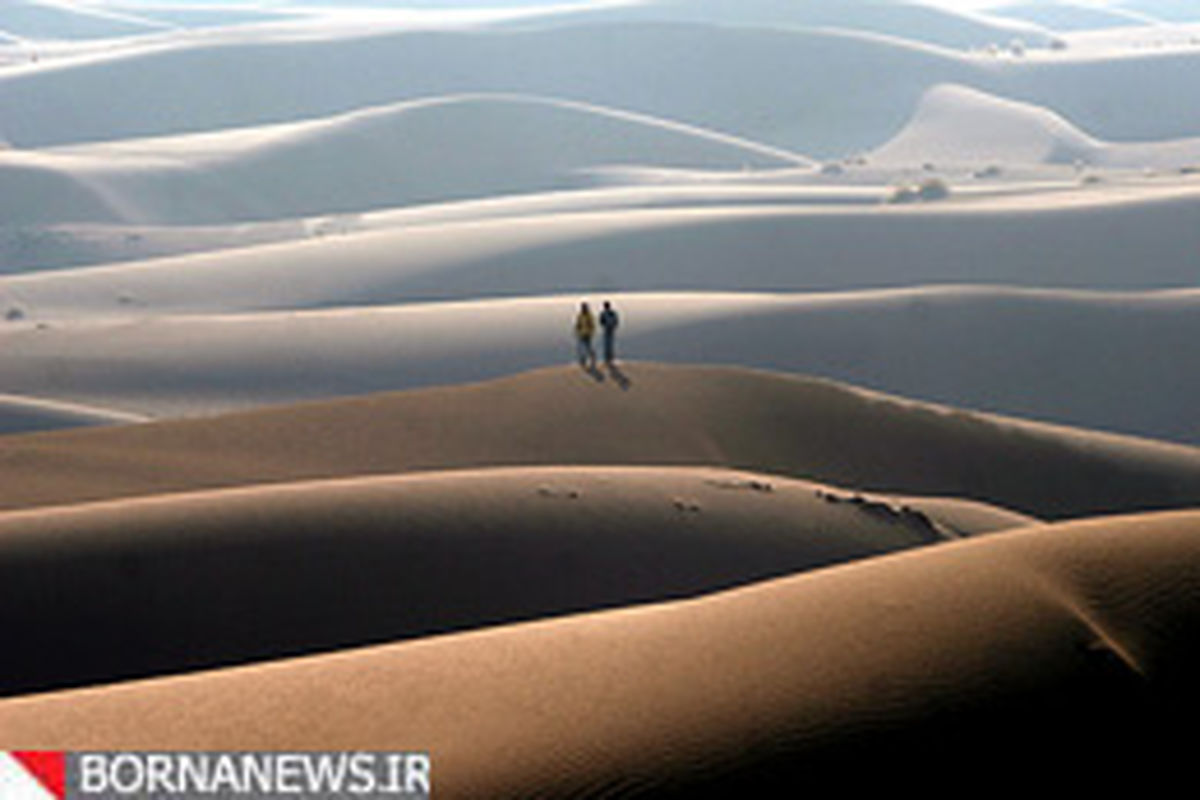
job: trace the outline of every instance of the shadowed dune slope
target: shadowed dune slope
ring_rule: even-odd
[[[270,482],[484,466],[559,465],[702,465],[734,467],[878,491],[969,498],[1046,518],[1194,505],[1200,500],[1200,449],[1012,420],[913,402],[815,379],[732,368],[634,364],[600,382],[574,367],[550,368],[479,384],[418,390],[195,419],[7,438],[0,454],[0,508],[14,508]]]
[[[1200,634],[1200,513],[1171,513],[1064,523],[889,555],[691,600],[571,617],[306,659],[0,702],[0,743],[71,748],[297,749],[422,748],[431,751],[438,797],[597,797],[619,785],[621,796],[693,789],[692,782],[758,797],[780,779],[798,791],[819,777],[892,788],[903,785],[960,789],[965,775],[1081,789],[1123,778],[1186,776],[1191,771],[1177,723],[1194,719]],[[1083,766],[1068,754],[1086,753]]]
[[[0,515],[0,626],[6,630],[6,656],[0,670],[0,693],[9,694],[225,665],[690,595],[929,543],[1036,522],[1027,517],[972,503],[869,498],[804,482],[709,468],[546,468],[437,473],[251,488]]]
[[[139,415],[96,407],[26,396],[0,394],[0,435],[5,435],[90,426],[143,422],[146,418]]]

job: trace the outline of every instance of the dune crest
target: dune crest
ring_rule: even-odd
[[[912,118],[896,137],[871,154],[872,160],[884,162],[988,165],[999,168],[1022,164],[1057,164],[1085,166],[1102,165],[1107,167],[1176,169],[1200,163],[1200,138],[1139,144],[1105,142],[1094,138],[1051,110],[1027,103],[1015,102],[964,86],[940,85],[927,91]]]
[[[104,408],[33,397],[4,394],[0,394],[0,435],[8,435],[91,426],[138,423],[147,421],[148,417],[133,413]]]
[[[10,509],[259,483],[488,466],[584,465],[721,466],[810,479],[867,491],[961,497],[1047,518],[1193,505],[1200,496],[1200,451],[1192,447],[1016,420],[912,401],[813,378],[734,368],[640,364],[623,364],[621,378],[599,382],[575,367],[548,368],[483,383],[409,391],[125,427],[9,437],[0,466],[0,507]]]
[[[0,616],[11,649],[0,672],[0,694],[13,694],[256,661],[689,596],[842,562],[1036,523],[1032,518],[985,505],[953,500],[873,496],[781,477],[709,468],[547,467],[461,471],[253,487],[0,514]],[[76,631],[66,642],[47,632]]]
[[[950,405],[1191,444],[1200,443],[1191,397],[1200,392],[1200,375],[1172,357],[1200,337],[1200,291],[1092,292],[981,286],[923,286],[904,289],[813,293],[627,292],[604,294],[627,314],[620,350],[637,358],[668,363],[719,363],[813,375]],[[0,331],[0,374],[9,390],[128,410],[160,418],[209,415],[264,406],[491,379],[562,361],[572,346],[562,330],[580,297],[564,295],[290,311],[157,316],[130,293],[123,308],[138,321],[99,309],[94,317],[10,323]],[[42,308],[14,303],[15,312],[41,316]],[[1146,392],[1153,386],[1171,387],[1170,391]],[[50,373],[45,363],[62,365]]]
[[[735,137],[644,115],[551,98],[502,94],[472,94],[436,97],[363,109],[325,118],[214,132],[0,153],[0,176],[14,191],[0,199],[0,211],[11,223],[27,225],[95,224],[212,225],[292,219],[515,194],[568,190],[589,185],[588,171],[614,165],[726,171],[814,166],[804,157]]]

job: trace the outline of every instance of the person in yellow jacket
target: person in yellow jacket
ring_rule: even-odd
[[[596,320],[588,304],[583,301],[575,321],[575,333],[577,344],[577,350],[580,366],[589,369],[596,369],[596,355],[593,343],[596,327]]]

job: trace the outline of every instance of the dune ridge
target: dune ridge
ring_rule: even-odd
[[[134,413],[43,398],[0,393],[0,435],[9,435],[39,431],[99,425],[129,424],[146,421],[148,417]]]
[[[0,514],[0,615],[10,647],[0,674],[0,694],[15,694],[255,661],[688,596],[864,557],[1032,524],[1033,518],[984,505],[946,499],[879,497],[780,477],[710,468],[549,467],[431,473],[251,487]],[[74,631],[67,641],[54,632]]]
[[[901,128],[921,95],[935,84],[953,83],[1050,108],[1103,139],[1148,141],[1194,136],[1198,123],[1193,82],[1179,80],[1194,71],[1197,54],[1189,48],[1129,53],[1123,58],[1101,58],[1067,51],[1052,58],[1013,62],[854,30],[746,27],[664,22],[618,22],[493,30],[484,36],[472,31],[395,31],[328,35],[193,36],[48,63],[42,68],[0,73],[8,109],[0,135],[18,147],[31,148],[268,124],[339,114],[366,107],[468,92],[502,92],[561,98],[666,118],[821,158],[848,157],[879,146]],[[141,91],[99,100],[98,86],[137,85]],[[823,81],[779,82],[777,75],[821,74]],[[189,82],[186,75],[200,69],[210,79]],[[364,80],[362,76],[404,76],[402,80]],[[721,80],[695,81],[698,72]],[[824,114],[804,113],[819,105]]]
[[[1120,0],[1117,5],[1121,8],[1155,17],[1162,20],[1182,22],[1200,22],[1200,14],[1193,5],[1184,0]]]
[[[5,0],[3,16],[0,20],[0,31],[16,39],[80,40],[102,39],[153,34],[169,30],[170,26],[146,17],[79,3],[47,2],[43,0]]]
[[[1016,102],[963,86],[941,85],[926,91],[912,119],[897,136],[871,154],[872,161],[886,162],[1012,165],[1042,163],[1086,166],[1097,165],[1138,169],[1178,169],[1200,163],[1200,137],[1142,144],[1103,142],[1081,130],[1055,112],[1032,104]]]
[[[734,137],[647,116],[549,98],[498,94],[478,94],[428,98],[394,105],[368,108],[332,117],[251,128],[37,150],[0,152],[0,176],[14,188],[0,210],[13,224],[114,223],[209,225],[354,213],[428,203],[568,189],[589,184],[586,171],[614,164],[737,171],[814,165],[804,157]]]
[[[952,496],[984,502],[1043,518],[1187,506],[1200,496],[1200,456],[1196,448],[972,413],[861,390],[823,380],[742,369],[632,364],[601,384],[575,367],[548,368],[485,383],[426,389],[139,425],[7,437],[0,459],[0,508],[10,509],[248,484],[487,466],[583,465],[722,466],[801,478],[884,493]]]
[[[1085,31],[1133,26],[1144,26],[1162,23],[1151,16],[1114,5],[1103,6],[1058,0],[1041,0],[1037,2],[1008,2],[988,10],[988,15],[1030,22],[1060,32]]]
[[[484,37],[473,32],[388,30],[370,35],[229,39],[201,37],[122,52],[54,62],[38,70],[0,74],[0,85],[13,116],[4,118],[0,134],[18,147],[35,148],[268,124],[340,114],[366,107],[468,92],[497,92],[560,98],[665,118],[804,153],[838,146],[863,147],[879,142],[879,131],[898,127],[919,90],[918,71],[963,77],[974,70],[954,52],[854,33],[633,22],[493,31]],[[823,86],[781,85],[771,78],[780,74],[805,74],[823,63],[843,64],[857,87],[877,98],[877,106],[839,100]],[[779,111],[810,106],[819,96],[828,104],[828,119],[811,119],[797,137]],[[866,63],[894,70],[896,97],[861,80]],[[696,61],[702,53],[721,53],[724,77],[720,84],[696,85],[696,70],[711,70],[711,60]],[[91,103],[89,92],[98,85],[142,86],[136,96]],[[210,77],[200,83],[185,79],[195,69]]]
[[[1030,22],[974,13],[966,10],[917,2],[876,2],[849,0],[831,4],[815,0],[679,0],[628,0],[593,9],[564,10],[547,16],[549,20],[577,23],[650,21],[698,23],[776,28],[836,28],[867,32],[949,48],[968,49],[1020,38],[1033,47],[1048,46],[1054,38],[1048,29]]]
[[[626,316],[619,349],[629,357],[663,362],[732,364],[823,377],[949,405],[1192,444],[1200,443],[1190,399],[1200,390],[1200,377],[1178,357],[1200,334],[1200,292],[1185,289],[1132,293],[980,286],[928,286],[900,289],[821,293],[742,293],[720,292],[610,293],[294,311],[157,316],[132,303],[88,316],[0,325],[0,371],[10,391],[46,395],[163,418],[214,414],[260,406],[489,379],[559,362],[573,355],[565,327],[581,297],[611,299]],[[36,319],[45,312],[0,290],[0,297]]]
[[[148,309],[160,314],[308,308],[546,294],[614,288],[630,291],[730,291],[729,266],[738,264],[738,291],[875,289],[915,284],[958,283],[1123,290],[1191,287],[1200,235],[1192,223],[1200,194],[1189,184],[1051,196],[1038,204],[1002,198],[972,202],[907,206],[806,205],[759,194],[710,206],[586,210],[573,213],[458,220],[146,261],[8,276],[0,280],[0,295],[32,319]]]

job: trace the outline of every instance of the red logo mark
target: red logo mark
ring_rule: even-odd
[[[61,751],[11,751],[11,756],[23,766],[43,786],[56,797],[62,800],[65,796],[66,773],[65,764],[65,753]]]

